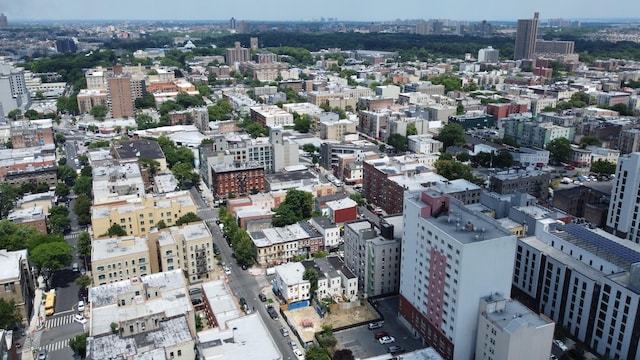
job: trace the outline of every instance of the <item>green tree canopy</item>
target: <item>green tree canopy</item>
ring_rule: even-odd
[[[126,230],[120,225],[115,223],[109,227],[109,228],[106,234],[100,235],[102,236],[106,235],[107,236],[126,236],[127,234]]]
[[[76,171],[71,167],[66,165],[60,165],[57,170],[58,180],[63,182],[67,184],[68,185],[72,185],[76,179],[77,175]]]
[[[387,144],[394,147],[396,151],[400,152],[404,152],[408,150],[408,145],[407,138],[400,134],[396,133],[391,135],[390,135],[387,140]]]
[[[86,355],[87,345],[87,339],[88,333],[84,333],[74,337],[69,340],[69,347],[73,350],[74,354],[75,354],[79,355],[81,359],[84,359]]]
[[[56,185],[55,192],[54,190],[55,195],[61,198],[66,198],[70,193],[71,188],[67,185],[64,183],[57,183]]]
[[[572,152],[571,145],[570,141],[565,138],[557,138],[552,140],[547,144],[546,148],[550,153],[551,158],[557,163],[566,162],[570,157]]]
[[[592,163],[590,170],[591,172],[596,173],[601,175],[606,174],[606,175],[615,174],[617,164],[606,160],[600,159],[599,159]]]
[[[79,254],[85,256],[90,256],[91,254],[91,237],[89,233],[85,231],[82,231],[78,236],[78,240],[76,246],[76,248]]]
[[[54,206],[49,209],[49,216],[47,220],[47,227],[51,233],[62,233],[68,228],[70,224],[69,213],[68,209],[64,206]]]
[[[75,201],[73,211],[77,215],[78,223],[81,225],[87,225],[91,223],[91,213],[90,211],[92,203],[90,198],[85,194],[79,194]]]
[[[190,163],[180,163],[173,166],[171,170],[172,173],[178,182],[181,188],[186,189],[190,187],[194,184],[197,184],[200,180],[200,176],[194,170],[194,166]]]
[[[443,143],[445,149],[450,146],[462,146],[466,143],[465,134],[464,128],[460,124],[454,123],[449,123],[442,127],[438,136],[437,135],[437,139]]]
[[[311,143],[307,143],[302,146],[302,150],[310,154],[312,154],[319,150],[317,148],[317,147]]]
[[[310,129],[311,125],[311,117],[307,114],[299,115],[296,113],[294,113],[294,130],[298,131],[302,133],[308,133]],[[297,117],[295,116],[298,115]]]
[[[307,350],[305,354],[305,360],[330,360],[331,358],[329,354],[326,349],[318,345],[311,345]]]
[[[17,201],[20,196],[18,189],[14,186],[3,181],[0,185],[0,218],[6,218],[11,210],[15,207]]]
[[[581,138],[579,144],[582,149],[586,148],[588,146],[600,146],[602,143],[600,139],[596,136],[590,135],[586,135]]]
[[[313,299],[316,295],[315,294],[318,288],[318,284],[319,276],[317,272],[314,268],[310,267],[309,267],[305,269],[303,276],[303,280],[308,280],[310,283],[310,295]]]
[[[311,217],[313,210],[313,198],[311,194],[300,190],[292,189],[288,191],[284,201],[275,210],[275,214],[272,221],[273,226],[279,227],[292,224],[301,220],[308,219]]]
[[[176,226],[180,226],[184,224],[188,224],[189,223],[202,221],[202,220],[199,216],[192,212],[189,212],[184,215],[177,219],[177,220],[175,224]]]
[[[93,117],[99,120],[104,120],[106,116],[108,113],[108,109],[106,106],[102,105],[96,105],[91,108],[90,113]]]
[[[40,271],[43,275],[45,279],[49,279],[52,273],[70,265],[73,259],[71,254],[73,247],[65,242],[47,242],[39,245],[30,252],[30,260]]]
[[[86,194],[87,196],[91,196],[92,192],[92,185],[93,185],[91,177],[83,176],[79,176],[81,177],[78,177],[73,187],[75,194]]]
[[[0,329],[13,329],[17,323],[22,320],[20,313],[19,308],[13,299],[7,301],[6,299],[0,298]]]

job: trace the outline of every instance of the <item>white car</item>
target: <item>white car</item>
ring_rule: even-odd
[[[378,340],[381,345],[388,344],[390,344],[396,341],[395,340],[392,336],[385,336],[379,339]]]
[[[297,359],[300,360],[304,360],[305,358],[304,353],[300,350],[298,349],[294,349],[293,352]]]
[[[74,319],[74,321],[80,323],[80,324],[84,325],[87,321],[82,314],[75,314]]]
[[[85,306],[84,301],[79,301],[77,307],[77,311],[80,312],[84,312],[85,308]]]
[[[225,267],[224,270],[225,274],[230,275],[231,273],[231,269],[229,267]]]

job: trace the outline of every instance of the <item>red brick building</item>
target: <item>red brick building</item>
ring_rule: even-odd
[[[327,207],[329,211],[329,218],[332,222],[337,224],[356,220],[358,216],[357,209],[357,203],[353,200],[349,198],[345,198],[339,200],[327,202]]]
[[[224,165],[213,167],[211,175],[212,190],[217,197],[222,198],[226,198],[231,194],[235,196],[248,194],[255,190],[264,191],[265,187],[265,171],[263,165],[256,163],[245,163],[240,165]]]
[[[496,121],[502,119],[507,118],[510,114],[523,113],[528,111],[528,106],[526,103],[522,103],[514,102],[515,103],[501,104],[487,104],[486,114],[493,116]]]

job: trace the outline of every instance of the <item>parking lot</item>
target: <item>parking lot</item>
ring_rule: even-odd
[[[369,330],[366,324],[361,326],[340,331],[334,332],[339,348],[348,349],[352,351],[354,358],[365,358],[382,355],[387,353],[390,346],[401,346],[406,352],[411,351],[425,347],[420,339],[414,338],[411,332],[403,325],[398,317],[398,295],[376,300],[376,307],[384,317],[384,324],[382,328]],[[375,337],[377,332],[386,332],[396,340],[390,344],[381,345]]]

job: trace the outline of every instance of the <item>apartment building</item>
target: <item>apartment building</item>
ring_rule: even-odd
[[[256,248],[256,261],[262,265],[268,265],[277,264],[290,261],[294,256],[310,254],[323,249],[323,242],[322,235],[305,222],[307,226],[303,226],[300,222],[283,227],[267,228],[260,231],[250,232],[249,235]],[[313,229],[312,234],[309,234],[310,229]]]
[[[357,123],[353,121],[346,119],[339,120],[330,120],[320,121],[320,138],[324,140],[345,141],[345,135],[354,134],[356,133],[356,129]]]
[[[130,162],[122,163],[116,161],[112,161],[102,165],[96,164],[92,166],[93,192],[93,204],[97,205],[116,202],[127,199],[132,199],[144,197],[146,187],[138,164]]]
[[[319,106],[327,103],[331,108],[338,107],[343,109],[349,105],[355,109],[359,98],[362,97],[369,97],[373,95],[373,91],[371,89],[364,87],[339,87],[332,91],[312,91],[308,92],[308,102]]]
[[[539,22],[539,14],[536,12],[533,19],[518,19],[516,34],[515,47],[514,60],[527,59],[532,59],[536,48],[537,31]]]
[[[622,154],[628,154],[636,152],[640,152],[640,129],[624,129],[619,133],[618,144],[618,148]]]
[[[561,326],[567,329],[570,334],[600,356],[623,359],[636,359],[639,353],[638,342],[640,335],[639,311],[640,297],[638,263],[640,259],[640,248],[638,244],[619,238],[599,229],[592,229],[574,224],[563,225],[553,220],[544,220],[535,235],[518,240],[513,278],[514,296],[518,296],[527,301],[533,309],[544,314]]]
[[[399,313],[414,332],[435,348],[446,359],[472,359],[475,354],[479,312],[478,303],[482,297],[495,293],[510,294],[516,243],[516,236],[503,229],[489,218],[471,211],[455,200],[432,190],[419,192],[406,192],[404,198],[403,227]]]
[[[167,171],[167,163],[163,152],[157,141],[145,139],[133,139],[135,140],[123,141],[113,144],[111,148],[111,153],[115,159],[123,161],[133,161],[137,162],[140,158],[147,158],[158,162],[158,168],[157,170],[159,173]]]
[[[11,122],[11,143],[13,149],[21,149],[30,148],[47,145],[54,145],[53,129],[51,120],[36,120],[34,121],[29,121]]]
[[[48,212],[45,212],[42,206],[32,206],[32,207],[12,209],[8,214],[6,219],[17,224],[25,225],[35,227],[40,234],[48,234],[47,224],[46,219],[47,221]]]
[[[7,301],[14,301],[18,309],[23,323],[28,325],[33,313],[33,297],[35,289],[35,281],[28,260],[28,255],[27,250],[9,251],[5,249],[0,249],[0,299]]]
[[[107,81],[108,97],[107,97],[110,115],[114,118],[131,118],[135,116],[134,107],[134,94],[132,90],[133,81],[130,76],[122,75],[118,75],[116,76],[108,77]]]
[[[500,194],[510,194],[516,192],[521,192],[530,194],[544,202],[548,199],[549,194],[548,187],[551,173],[537,170],[530,171],[510,170],[505,172],[501,172],[495,175],[490,177],[489,185],[489,189]]]
[[[11,111],[15,109],[27,110],[31,104],[30,92],[28,90],[26,86],[25,77],[23,68],[17,68],[10,64],[0,62],[0,103],[5,116]]]
[[[250,49],[242,47],[240,42],[235,42],[233,48],[226,48],[226,54],[225,58],[226,64],[233,66],[235,63],[245,62],[250,61]]]
[[[87,351],[87,359],[95,360],[117,357],[126,358],[134,356],[141,356],[151,358],[178,359],[195,359],[196,336],[195,313],[188,291],[187,283],[181,270],[174,270],[120,281],[89,288],[90,320],[88,324]]]
[[[150,274],[159,272],[158,261],[151,256],[149,246],[145,237],[137,236],[127,236],[123,237],[119,237],[96,239],[92,241],[91,251],[92,271],[93,284],[100,285],[117,282]]]
[[[344,251],[346,264],[358,278],[359,289],[365,297],[371,297],[398,292],[400,282],[400,253],[402,230],[401,217],[395,217],[400,219],[400,225],[390,218],[386,218],[381,223],[379,232],[370,222],[363,220],[345,224],[344,237]]]
[[[611,191],[611,196],[606,223],[606,229],[617,236],[628,240],[635,243],[640,243],[640,225],[637,219],[640,207],[640,202],[637,196],[637,192],[640,187],[640,153],[636,152],[620,157],[617,166],[613,187]]]
[[[108,92],[103,89],[81,89],[77,96],[78,109],[80,114],[85,114],[90,112],[92,108],[99,105],[104,106],[108,108]]]
[[[480,311],[478,319],[478,331],[476,343],[475,359],[481,360],[500,359],[548,360],[550,356],[555,327],[555,323],[551,320],[532,311],[518,301],[504,298],[501,294],[493,294],[480,299]]]
[[[340,229],[337,225],[327,218],[323,216],[314,217],[309,220],[311,224],[321,235],[324,241],[323,245],[325,251],[336,248],[338,247],[341,241]]]
[[[293,115],[282,109],[274,105],[263,105],[250,108],[251,116],[252,120],[266,127],[274,127],[293,126]]]
[[[144,197],[124,200],[117,203],[113,203],[94,205],[91,210],[92,226],[93,233],[97,237],[107,233],[109,228],[113,224],[119,224],[129,235],[136,236],[144,236],[161,221],[168,226],[173,226],[178,218],[190,212],[197,213],[197,206],[189,191],[178,191],[158,195],[146,194]]]
[[[211,167],[211,189],[215,196],[221,198],[227,198],[231,194],[235,196],[240,195],[246,195],[255,190],[260,191],[264,191],[265,187],[265,172],[264,165],[254,161],[240,164],[224,164]]]
[[[321,153],[320,165],[326,169],[333,169],[338,166],[341,155],[353,155],[358,157],[362,155],[365,159],[364,153],[371,152],[378,152],[379,150],[375,144],[365,141],[356,141],[358,142],[342,143],[323,142],[320,147],[320,155]]]
[[[213,241],[213,237],[209,229],[204,222],[195,222],[176,227],[172,227],[159,230],[154,229],[148,236],[148,240],[150,245],[152,254],[157,254],[160,271],[171,271],[175,269],[182,269],[190,284],[206,281],[213,278],[213,274],[216,264],[215,255],[212,247]]]

